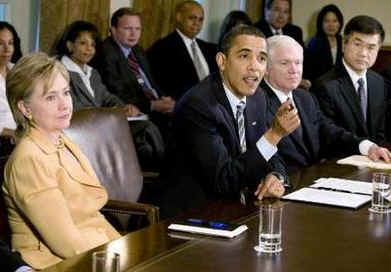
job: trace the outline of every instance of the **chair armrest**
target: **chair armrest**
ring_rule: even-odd
[[[144,204],[140,203],[130,202],[115,200],[109,200],[108,202],[102,209],[104,212],[115,213],[127,214],[132,215],[130,214],[139,215],[144,215],[147,217],[148,221],[150,224],[154,224],[159,222],[159,207],[148,204]]]

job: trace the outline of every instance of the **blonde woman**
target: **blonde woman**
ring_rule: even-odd
[[[108,223],[99,211],[105,204],[108,198],[106,190],[100,183],[90,164],[79,148],[67,137],[63,134],[63,130],[69,126],[72,114],[72,101],[69,88],[69,75],[64,66],[58,61],[41,52],[23,57],[14,67],[7,76],[7,95],[12,112],[17,124],[16,134],[18,138],[18,143],[6,166],[3,191],[8,211],[12,237],[11,241],[13,249],[20,252],[24,260],[35,269],[42,269],[75,255],[120,237],[116,230]]]

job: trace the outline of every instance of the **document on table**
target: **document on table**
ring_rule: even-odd
[[[149,120],[149,118],[147,114],[142,114],[137,116],[131,117],[127,117],[127,120],[130,121],[144,121]]]
[[[330,205],[344,207],[353,208],[355,209],[370,201],[372,197],[372,183],[335,178],[322,178],[315,181],[316,183],[310,186],[299,190],[282,197],[282,199]]]
[[[376,162],[371,160],[366,156],[360,155],[353,155],[337,161],[338,164],[344,164],[356,166],[361,167],[367,167],[375,169],[387,170],[390,169],[391,171],[391,163],[388,163],[381,161]]]

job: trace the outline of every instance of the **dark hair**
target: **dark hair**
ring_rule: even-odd
[[[241,24],[248,25],[252,25],[252,22],[249,16],[244,11],[238,10],[234,10],[227,14],[223,21],[221,26],[220,29],[220,33],[218,43],[220,48],[222,40],[225,34],[231,30],[234,26]]]
[[[22,53],[20,43],[20,39],[14,27],[10,24],[9,23],[4,21],[0,21],[0,30],[2,30],[6,29],[10,31],[12,33],[14,42],[14,52],[12,57],[11,60],[12,63],[16,63],[22,56]]]
[[[81,21],[76,21],[69,25],[68,25],[60,38],[57,43],[55,48],[56,54],[59,58],[60,57],[64,55],[70,56],[72,54],[71,53],[65,44],[69,41],[73,43],[74,43],[81,33],[86,32],[91,34],[93,39],[97,46],[100,42],[100,36],[98,31],[95,25],[89,22],[79,20]]]
[[[115,27],[115,29],[118,25],[118,22],[120,18],[126,15],[131,16],[138,16],[140,19],[141,21],[141,13],[134,10],[134,9],[126,7],[124,7],[119,9],[114,12],[111,18],[111,27]]]
[[[344,21],[342,12],[340,10],[337,6],[333,4],[329,4],[329,5],[324,6],[319,13],[317,19],[317,35],[324,36],[326,35],[323,29],[323,23],[324,19],[327,14],[327,13],[331,12],[335,14],[339,22],[340,26],[337,32],[337,34],[340,34],[341,31],[343,26]]]
[[[184,10],[187,5],[194,5],[200,7],[202,9],[203,9],[202,5],[198,2],[193,0],[185,0],[187,1],[183,1],[177,4],[175,8],[175,14],[185,11]]]
[[[379,21],[372,17],[364,15],[360,15],[360,16],[353,17],[346,25],[344,31],[344,36],[345,42],[348,41],[350,35],[354,33],[355,32],[359,33],[372,35],[373,34],[379,34],[380,36],[380,41],[382,44],[385,38],[385,33],[384,29],[382,25]]]
[[[227,33],[224,36],[221,43],[221,47],[219,50],[225,54],[226,56],[231,48],[232,48],[235,38],[241,35],[248,35],[263,38],[265,39],[265,35],[257,28],[251,25],[245,25],[241,24],[234,27]]]
[[[265,6],[265,10],[270,10],[272,7],[274,0],[266,0]],[[292,5],[291,1],[292,0],[284,0],[287,1],[289,4],[290,10]]]

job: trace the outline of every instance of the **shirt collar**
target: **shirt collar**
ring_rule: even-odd
[[[292,91],[290,91],[287,95],[286,93],[275,88],[265,79],[264,79],[266,84],[267,84],[274,93],[278,98],[282,105],[289,97],[291,100],[293,104],[294,102],[292,94]]]
[[[227,98],[231,107],[233,114],[236,115],[237,107],[238,104],[242,101],[246,104],[246,98],[245,96],[241,99],[235,96],[225,83],[223,81],[223,87]]]
[[[78,73],[79,74],[82,76],[90,76],[93,68],[86,64],[85,66],[84,64],[84,70],[82,70],[80,66],[75,63],[72,59],[65,55],[61,58],[61,61],[67,69],[67,70]]]
[[[191,39],[185,35],[178,29],[176,29],[176,30],[184,42],[187,46],[190,46],[192,42],[195,42],[196,41],[195,37],[194,39]]]
[[[278,29],[275,29],[270,23],[269,26],[271,30],[273,35],[274,35],[278,32],[280,32],[280,34],[283,34],[282,28]]]
[[[343,64],[349,75],[356,89],[358,88],[358,84],[357,82],[359,78],[363,78],[364,82],[364,86],[366,86],[366,74],[367,70],[366,70],[361,74],[359,74],[350,68],[348,64],[346,63],[344,59],[342,60]]]

